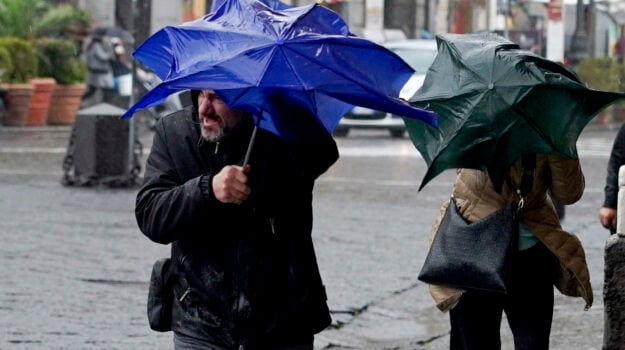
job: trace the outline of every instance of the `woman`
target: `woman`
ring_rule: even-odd
[[[519,243],[513,262],[512,280],[509,293],[505,295],[485,292],[466,291],[430,284],[430,291],[440,310],[450,312],[451,333],[450,349],[501,349],[500,332],[502,314],[505,310],[513,335],[516,350],[529,349],[535,350],[548,349],[553,311],[553,284],[565,295],[584,298],[588,309],[592,303],[593,297],[584,252],[580,242],[575,236],[562,230],[552,198],[564,204],[572,204],[581,198],[584,188],[584,178],[579,161],[552,156],[537,155],[532,187],[520,212]],[[510,203],[519,201],[517,190],[523,172],[521,158],[511,168],[500,193],[495,190],[486,172],[472,169],[460,169],[455,180],[453,194],[460,212],[467,221],[473,222],[483,218]],[[441,208],[439,215],[432,228],[431,243],[449,202],[445,202]]]
[[[108,102],[110,95],[114,94],[115,89],[113,70],[113,62],[115,55],[109,38],[94,33],[86,50],[86,59],[88,71],[87,70],[86,84],[87,88],[82,97],[83,101],[82,107],[86,107],[103,102]]]

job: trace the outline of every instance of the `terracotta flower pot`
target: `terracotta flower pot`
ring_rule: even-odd
[[[71,85],[57,85],[52,95],[52,101],[48,117],[48,124],[53,125],[72,125],[75,121],[76,115],[80,107],[82,96],[85,90],[85,84],[73,84]]]
[[[28,115],[26,125],[31,126],[42,126],[46,125],[53,91],[57,84],[55,79],[51,78],[40,78],[36,79],[33,79],[29,82],[34,86],[34,90]]]
[[[10,98],[9,108],[4,120],[4,125],[9,126],[25,126],[27,121],[28,114],[34,89],[34,85],[27,83],[23,84],[7,84],[7,88]]]

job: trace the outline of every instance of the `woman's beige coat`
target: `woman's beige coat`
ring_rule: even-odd
[[[579,161],[552,156],[538,155],[533,186],[520,213],[520,221],[528,227],[559,259],[561,266],[555,266],[557,279],[554,284],[564,295],[582,297],[586,303],[586,309],[592,305],[593,297],[584,251],[580,241],[576,236],[563,230],[551,198],[555,198],[563,204],[572,204],[581,198],[584,188],[584,178]],[[468,169],[460,169],[455,180],[453,194],[460,212],[470,223],[485,217],[512,202],[518,202],[519,196],[516,191],[520,182],[522,168],[519,159],[511,168],[501,194],[497,193],[486,173],[478,170]],[[455,306],[463,292],[457,289],[430,284],[430,292],[440,310],[446,311]],[[442,206],[431,230],[430,239],[431,244],[449,201],[446,201]]]

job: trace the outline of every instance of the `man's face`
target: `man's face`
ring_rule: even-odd
[[[239,125],[244,115],[243,111],[231,109],[224,103],[214,91],[210,90],[202,90],[199,95],[198,100],[198,109],[201,126],[201,131],[203,138],[211,142],[215,142],[219,141],[231,133],[234,128]]]

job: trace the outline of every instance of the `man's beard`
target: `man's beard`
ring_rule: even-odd
[[[227,123],[220,123],[219,126],[220,126],[218,130],[209,132],[202,125],[201,130],[201,134],[204,139],[209,142],[219,142],[223,140],[229,136],[239,128],[241,123],[238,123],[234,125],[231,125]]]
[[[204,128],[202,126],[201,131],[202,137],[207,141],[212,143],[221,141],[226,135],[224,128],[221,128],[215,132],[209,132]]]

